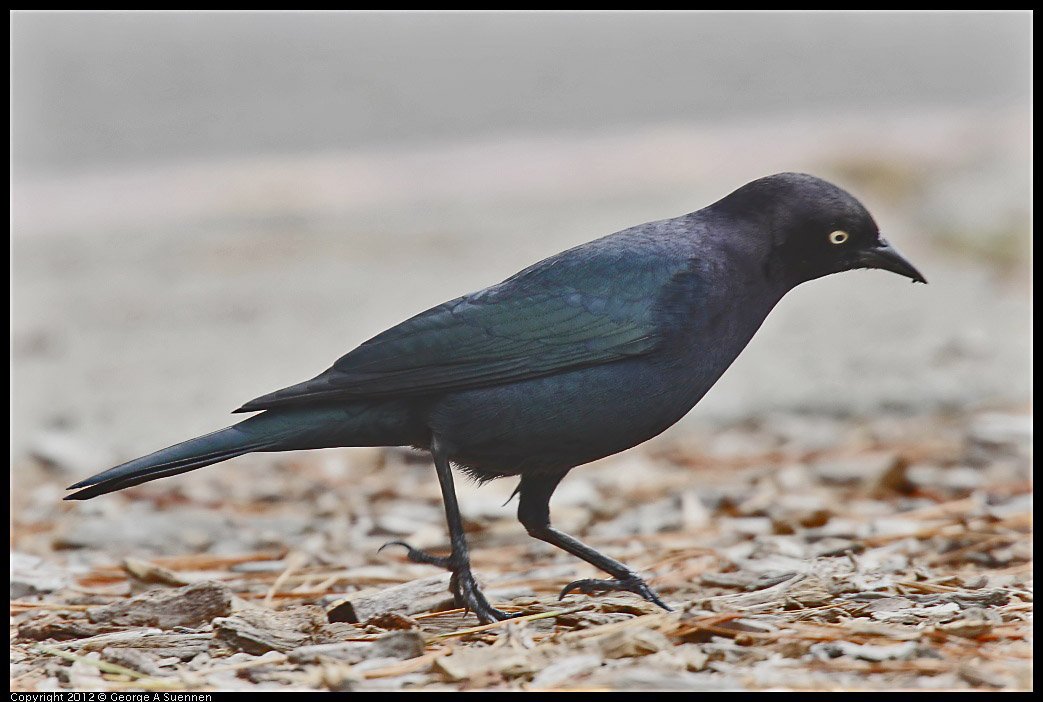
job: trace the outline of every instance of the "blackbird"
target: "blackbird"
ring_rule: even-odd
[[[853,196],[836,186],[807,174],[783,173],[754,180],[707,207],[679,217],[642,224],[575,247],[534,264],[502,282],[429,309],[368,340],[315,378],[249,401],[235,412],[260,412],[232,426],[135,459],[77,483],[65,499],[84,500],[160,478],[187,472],[248,453],[354,446],[411,446],[431,452],[443,495],[451,548],[449,556],[436,556],[401,542],[411,560],[451,570],[451,589],[458,602],[487,623],[510,616],[488,603],[473,577],[451,469],[452,464],[479,481],[518,475],[518,518],[532,537],[548,542],[605,571],[611,578],[577,580],[560,593],[625,590],[670,609],[635,571],[550,525],[549,499],[571,468],[626,450],[663,432],[687,413],[725,372],[782,297],[797,285],[830,274],[861,268],[884,269],[925,284],[923,276],[880,236],[875,220]]]

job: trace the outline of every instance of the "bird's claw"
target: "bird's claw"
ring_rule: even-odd
[[[481,592],[467,562],[458,562],[451,553],[448,557],[434,556],[424,551],[417,549],[402,541],[392,541],[383,545],[378,551],[392,545],[402,546],[407,549],[407,557],[411,562],[430,564],[451,571],[450,589],[458,605],[475,614],[483,625],[519,616],[521,613],[510,614],[492,607]]]
[[[432,555],[424,551],[417,549],[402,541],[392,541],[386,543],[378,549],[378,553],[387,547],[394,545],[401,546],[407,549],[407,557],[411,562],[428,564],[449,570],[454,570],[451,557],[441,557]]]
[[[578,580],[566,585],[559,595],[559,601],[571,592],[575,591],[590,595],[595,593],[615,591],[626,591],[634,593],[668,611],[673,611],[671,607],[665,604],[653,590],[637,575],[621,579],[595,579],[591,578]]]
[[[521,616],[522,612],[514,613],[506,613],[490,605],[480,590],[469,568],[454,570],[450,583],[450,588],[454,595],[458,605],[475,614],[481,623],[486,624]]]

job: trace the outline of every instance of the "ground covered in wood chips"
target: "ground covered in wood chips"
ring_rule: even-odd
[[[666,612],[630,594],[556,596],[565,583],[597,574],[592,567],[526,536],[507,501],[513,480],[479,487],[457,481],[477,573],[494,605],[525,616],[485,627],[450,601],[447,573],[407,562],[399,549],[376,550],[388,540],[403,540],[435,550],[448,548],[438,486],[426,455],[402,450],[340,450],[252,457],[83,503],[60,503],[64,485],[80,477],[68,437],[52,436],[24,466],[12,501],[11,626],[11,689],[24,691],[309,690],[757,690],[1031,689],[1031,417],[1011,408],[970,414],[878,417],[872,420],[787,414],[675,432],[629,452],[572,471],[551,501],[554,524],[637,569],[676,611]]]

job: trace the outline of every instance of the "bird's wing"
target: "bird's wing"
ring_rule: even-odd
[[[434,307],[374,337],[338,360],[330,369],[313,379],[255,399],[236,411],[251,411],[336,398],[420,395],[501,384],[646,354],[658,344],[654,305],[660,293],[678,271],[678,266],[663,261],[627,262],[620,257],[576,266],[573,261],[549,259],[496,286]]]

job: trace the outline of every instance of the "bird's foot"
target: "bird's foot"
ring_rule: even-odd
[[[404,542],[394,541],[383,545],[380,550],[391,545],[398,545],[407,548],[407,556],[411,562],[430,564],[449,570],[452,574],[450,588],[458,605],[475,614],[481,623],[486,624],[521,616],[521,613],[506,613],[490,605],[481,591],[472,573],[468,559],[460,559],[451,554],[446,557],[439,557],[415,548]]]
[[[468,565],[467,567],[452,571],[453,575],[450,582],[450,588],[454,595],[458,604],[475,613],[479,620],[483,623],[491,623],[521,616],[522,612],[512,613],[506,613],[490,605],[479,588]]]
[[[581,579],[568,584],[560,593],[559,600],[563,599],[566,595],[573,591],[589,594],[614,591],[626,591],[634,593],[668,611],[674,611],[665,604],[659,597],[641,578],[635,574],[621,579]]]

